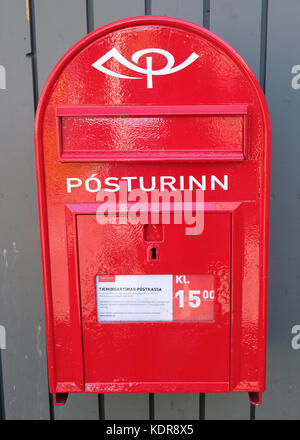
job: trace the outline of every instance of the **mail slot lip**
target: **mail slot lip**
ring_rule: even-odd
[[[155,106],[145,105],[113,105],[109,106],[101,105],[89,105],[60,106],[56,108],[57,124],[57,131],[59,151],[59,157],[61,162],[109,162],[113,161],[162,162],[189,162],[193,161],[206,162],[218,161],[227,162],[244,161],[247,157],[247,132],[249,108],[247,104],[231,105],[159,105]],[[136,150],[106,150],[102,148],[98,149],[84,150],[75,148],[70,151],[64,151],[63,145],[62,120],[63,117],[98,117],[136,117],[203,116],[214,116],[218,117],[235,116],[239,116],[243,118],[242,137],[242,145],[235,149],[207,148],[179,149],[154,149],[150,148],[146,151]]]
[[[84,152],[70,153],[65,153],[60,155],[60,161],[64,163],[70,163],[115,162],[173,162],[231,162],[241,162],[245,160],[245,154],[236,152],[230,153],[226,151],[218,151],[218,153],[212,155],[211,149],[210,151],[201,150],[201,158],[197,153],[188,151],[184,152],[179,152],[170,150],[167,152],[155,152],[155,156],[148,153],[146,154],[142,152],[113,152],[108,155],[104,151],[100,158],[98,154]]]
[[[138,382],[118,382],[118,384],[111,382],[85,382],[85,393],[126,393],[130,392],[143,393],[156,392],[154,393],[169,392],[192,392],[197,393],[201,392],[204,393],[217,392],[224,393],[230,391],[230,382],[225,382],[221,381],[217,382],[188,382],[179,381],[175,382],[145,382],[142,384]]]
[[[60,106],[56,108],[56,114],[58,117],[69,116],[146,116],[182,115],[216,115],[220,116],[225,115],[248,115],[248,104],[229,105],[158,105],[100,105]]]

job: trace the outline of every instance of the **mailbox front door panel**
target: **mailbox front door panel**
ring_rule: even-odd
[[[230,339],[230,266],[231,244],[231,215],[226,213],[205,213],[204,232],[195,236],[185,234],[185,225],[163,225],[162,234],[157,241],[148,241],[144,225],[100,225],[97,221],[96,215],[77,215],[77,226],[80,286],[83,335],[85,387],[86,392],[105,392],[206,391],[229,391]],[[154,278],[156,286],[173,276],[173,280],[191,280],[197,296],[208,297],[209,292],[214,292],[208,304],[202,297],[202,315],[192,309],[198,305],[194,295],[191,300],[192,306],[186,315],[183,310],[190,307],[188,300],[180,309],[180,296],[183,290],[171,293],[167,288],[161,293],[171,299],[161,317],[144,321],[143,309],[140,320],[126,323],[126,312],[124,321],[102,322],[97,315],[97,301],[96,288],[97,280],[114,280],[123,275],[133,287],[137,277],[129,277],[136,275],[147,275],[147,286]],[[120,306],[123,312],[124,302]],[[127,311],[130,306],[124,304]],[[154,275],[162,275],[155,279]]]

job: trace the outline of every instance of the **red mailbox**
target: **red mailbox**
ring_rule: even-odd
[[[122,20],[103,27],[86,36],[70,49],[53,70],[44,88],[37,112],[35,137],[44,283],[50,392],[54,394],[56,404],[62,404],[69,392],[106,393],[129,392],[248,392],[253,403],[259,403],[265,387],[267,277],[270,161],[270,126],[267,106],[261,89],[254,75],[243,59],[223,40],[200,26],[173,18],[149,16]]]

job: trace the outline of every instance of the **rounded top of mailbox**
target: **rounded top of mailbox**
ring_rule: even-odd
[[[213,33],[195,24],[179,19],[156,16],[144,16],[121,20],[102,27],[87,35],[72,47],[57,64],[46,82],[39,104],[37,119],[41,117],[42,109],[51,101],[56,105],[158,105],[253,104],[255,100],[266,115],[267,109],[262,91],[253,73],[241,56],[229,45]]]

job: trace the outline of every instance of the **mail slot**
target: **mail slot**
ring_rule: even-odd
[[[152,150],[160,157],[176,160],[184,156],[185,160],[199,158],[217,160],[243,160],[246,153],[247,106],[183,106],[177,105],[156,107],[128,106],[94,107],[58,108],[57,113],[59,120],[59,131],[61,135],[61,159],[70,161],[111,160],[133,159],[140,160],[152,160]]]
[[[49,385],[57,405],[64,404],[69,393],[176,392],[248,392],[252,403],[259,404],[265,385],[267,276],[270,161],[270,123],[264,95],[254,75],[243,59],[223,40],[200,26],[178,19],[154,16],[124,19],[103,27],[83,38],[64,55],[48,78],[40,99],[36,117],[35,138],[46,321]]]

